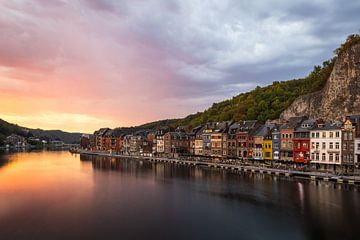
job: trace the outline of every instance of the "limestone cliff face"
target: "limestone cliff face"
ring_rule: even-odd
[[[285,120],[295,116],[307,116],[314,119],[321,118],[328,121],[339,120],[343,120],[346,115],[360,114],[360,44],[356,44],[339,55],[336,60],[331,74],[325,86],[321,91],[302,96],[298,98],[281,114],[280,119]]]

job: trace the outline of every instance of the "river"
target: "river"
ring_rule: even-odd
[[[360,191],[358,187],[322,182],[313,182],[294,180],[268,175],[245,173],[230,173],[226,171],[161,163],[152,163],[135,160],[120,160],[101,157],[91,157],[80,159],[80,155],[74,155],[64,151],[42,151],[38,152],[0,153],[0,240],[16,239],[132,239],[207,239],[334,239],[360,239]]]

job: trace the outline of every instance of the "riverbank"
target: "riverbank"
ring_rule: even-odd
[[[296,178],[307,179],[313,181],[321,181],[334,182],[342,184],[360,185],[360,176],[345,176],[337,175],[329,173],[325,173],[309,171],[302,171],[287,169],[280,169],[268,167],[263,167],[247,165],[239,164],[232,164],[216,162],[193,160],[187,160],[159,157],[132,156],[128,156],[115,154],[111,154],[107,152],[97,152],[81,150],[71,151],[71,152],[76,154],[85,155],[89,155],[120,158],[127,159],[134,159],[147,161],[152,162],[167,163],[183,165],[194,166],[209,167],[207,168],[222,169],[232,171],[258,173],[271,175],[278,176],[282,176]]]

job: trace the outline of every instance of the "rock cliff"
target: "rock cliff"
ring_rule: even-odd
[[[280,116],[280,120],[285,120],[295,116],[307,116],[314,119],[321,118],[327,121],[339,120],[343,120],[346,115],[360,114],[360,44],[358,43],[342,51],[337,57],[332,72],[324,87],[321,91],[302,96],[296,99]]]

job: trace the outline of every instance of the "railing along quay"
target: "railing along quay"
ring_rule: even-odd
[[[242,172],[246,172],[266,174],[270,175],[290,177],[308,179],[314,181],[318,180],[325,181],[350,184],[355,185],[360,185],[360,176],[341,176],[329,173],[315,172],[310,172],[287,169],[279,169],[267,167],[263,167],[237,164],[220,163],[204,161],[194,160],[188,160],[159,157],[135,156],[125,155],[111,154],[108,152],[98,152],[81,150],[71,152],[80,154],[119,158],[128,159],[130,158],[133,159],[145,160],[150,162],[169,163],[182,165],[195,166],[200,166],[218,169],[230,170]]]

